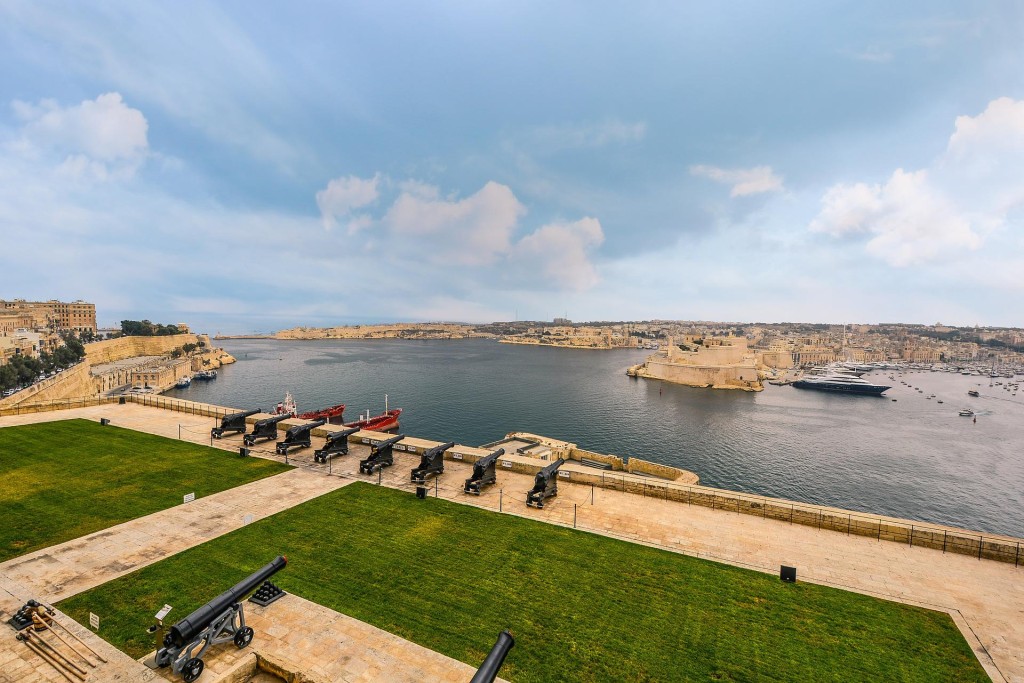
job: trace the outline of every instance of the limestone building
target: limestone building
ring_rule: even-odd
[[[69,303],[52,300],[44,302],[31,302],[19,299],[8,301],[0,299],[0,332],[10,325],[12,329],[24,328],[29,329],[39,329],[47,327],[80,332],[87,330],[96,333],[96,313],[94,304],[78,300]]]

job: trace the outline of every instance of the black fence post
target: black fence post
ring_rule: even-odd
[[[948,531],[944,530],[943,535],[943,545],[942,552],[944,553],[946,552],[947,538],[947,532]]]
[[[438,479],[436,474],[434,478],[435,486],[435,498],[439,497],[438,496]]]
[[[499,489],[499,512],[503,511],[502,510],[503,504],[503,489]]]
[[[909,543],[909,545],[912,549],[913,545],[914,525],[911,525],[910,532]]]
[[[591,505],[595,504],[594,503],[595,487],[596,486],[592,485]]]
[[[983,544],[983,536],[979,536],[979,551],[978,556],[979,562],[982,558]]]

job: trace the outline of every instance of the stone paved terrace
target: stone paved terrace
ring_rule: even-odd
[[[533,478],[510,472],[500,472],[499,483],[480,498],[461,494],[461,483],[469,474],[470,466],[449,461],[436,494],[465,503],[578,528],[775,574],[782,563],[797,567],[799,580],[835,586],[888,599],[942,610],[950,613],[994,681],[1024,682],[1024,567],[825,530],[741,514],[562,482],[559,495],[542,510],[527,508],[523,502]],[[0,426],[74,417],[111,418],[114,424],[176,438],[182,425],[181,437],[207,444],[212,419],[135,405],[109,406],[0,418]],[[302,471],[327,479],[376,481],[356,474],[358,460],[368,452],[365,446],[353,445],[349,456],[338,458],[330,465],[333,476],[326,477],[327,466],[312,466],[309,451],[291,456],[293,463],[307,465]],[[382,473],[381,484],[412,490],[407,477],[419,458],[396,452],[396,466]],[[241,436],[214,442],[218,446],[236,452]],[[272,444],[260,447],[257,454],[272,458]]]

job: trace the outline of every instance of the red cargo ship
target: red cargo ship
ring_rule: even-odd
[[[358,420],[358,421],[344,424],[345,427],[357,427],[363,430],[382,432],[397,429],[399,425],[398,418],[403,409],[390,409],[380,415]]]
[[[345,404],[338,404],[329,408],[298,414],[298,419],[309,420],[325,419],[332,424],[342,424],[342,416],[345,409]]]
[[[277,415],[287,414],[305,420],[311,420],[324,419],[333,424],[341,424],[343,415],[345,408],[345,404],[339,404],[319,410],[302,413],[297,413],[296,405],[290,392],[286,392],[285,400],[277,404],[273,412]]]

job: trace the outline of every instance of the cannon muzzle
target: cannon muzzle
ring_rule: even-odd
[[[496,642],[473,677],[470,683],[493,683],[508,653],[515,644],[514,638],[506,628],[499,634]]]

